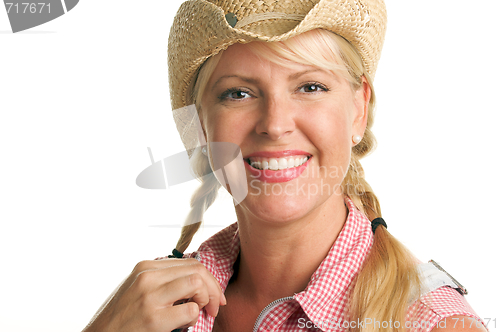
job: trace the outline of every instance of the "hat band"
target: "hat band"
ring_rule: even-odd
[[[306,15],[298,14],[291,14],[276,12],[268,12],[264,13],[256,14],[248,16],[237,22],[234,28],[241,28],[244,26],[260,21],[274,19],[285,19],[289,20],[302,21]]]

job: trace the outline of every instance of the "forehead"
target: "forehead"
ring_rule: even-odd
[[[251,43],[247,44],[241,44],[237,43],[230,46],[224,51],[215,69],[211,78],[212,82],[219,77],[227,75],[239,74],[268,75],[282,73],[289,73],[308,71],[319,71],[330,72],[314,66],[313,66],[282,59],[277,55],[274,55],[269,58],[258,55],[254,52]]]

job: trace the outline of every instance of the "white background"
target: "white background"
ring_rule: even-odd
[[[11,34],[6,12],[0,9],[0,258],[0,331],[80,331],[110,292],[131,270],[138,261],[168,255],[175,244],[181,229],[149,226],[180,224],[188,212],[189,196],[197,185],[196,181],[161,191],[141,189],[135,185],[135,177],[151,163],[146,147],[151,146],[156,160],[181,151],[182,147],[171,117],[167,78],[167,38],[173,17],[181,1],[99,1],[83,0],[65,16],[27,31]],[[417,1],[387,0],[389,23],[385,46],[375,82],[378,106],[374,130],[379,142],[379,148],[363,162],[368,179],[378,196],[390,231],[424,261],[433,258],[469,289],[468,300],[480,316],[500,320],[498,276],[499,191],[498,124],[500,120],[498,50],[500,1],[421,0]],[[211,234],[236,220],[228,193],[221,193],[221,197],[206,215],[204,230],[196,237],[190,251]]]

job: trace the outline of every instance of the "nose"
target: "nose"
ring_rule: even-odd
[[[271,97],[265,98],[261,107],[261,115],[256,127],[256,130],[259,135],[266,137],[272,140],[278,140],[293,132],[295,129],[295,121],[291,105],[283,98],[272,96]]]

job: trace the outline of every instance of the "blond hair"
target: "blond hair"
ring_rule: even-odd
[[[362,88],[362,77],[365,77],[372,91],[369,103],[367,125],[362,141],[353,147],[348,171],[342,183],[342,191],[349,196],[358,209],[371,220],[381,216],[381,210],[378,200],[369,184],[365,180],[363,169],[359,160],[375,149],[376,141],[371,129],[374,119],[375,97],[372,80],[367,72],[359,55],[349,42],[337,35],[324,29],[317,29],[299,35],[285,41],[272,43],[254,42],[249,44],[250,51],[281,66],[296,63],[314,66],[333,71],[350,82],[352,89],[356,90]],[[382,322],[399,322],[402,330],[405,325],[406,312],[415,292],[419,293],[420,281],[416,266],[416,261],[409,251],[387,231],[385,227],[378,227],[375,233],[373,246],[351,289],[348,311],[349,320],[363,320],[370,319]],[[193,194],[191,201],[191,209],[176,248],[182,252],[186,249],[200,225],[204,211],[213,203],[220,185],[214,175],[203,178],[201,187]],[[206,60],[188,90],[187,100],[200,110],[201,97],[209,80],[221,57],[222,52]],[[199,174],[207,174],[206,169],[210,166],[207,158],[198,151],[192,157],[193,170]],[[391,324],[385,328],[373,324],[362,328],[358,326],[350,331],[370,332],[375,331],[399,331]]]

